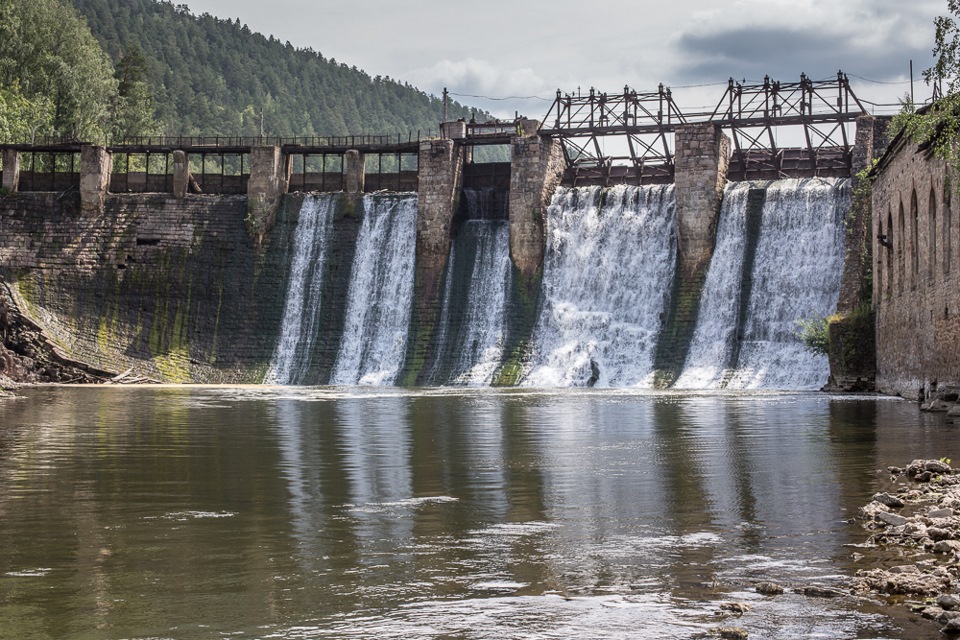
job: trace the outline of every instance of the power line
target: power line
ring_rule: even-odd
[[[910,80],[898,81],[895,82],[891,81],[881,81],[867,78],[851,73],[846,74],[851,77],[857,78],[866,82],[875,84],[888,85],[903,85],[910,84]]]
[[[460,97],[465,97],[482,99],[495,101],[518,100],[529,100],[534,99],[551,102],[555,99],[552,98],[546,98],[539,96],[517,96],[497,97],[469,94],[462,94],[453,92],[449,92],[449,95]]]

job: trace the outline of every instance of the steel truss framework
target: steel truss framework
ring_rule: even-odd
[[[713,112],[685,113],[677,106],[670,89],[660,85],[657,91],[644,93],[625,88],[621,94],[599,93],[592,89],[587,95],[558,94],[542,123],[540,133],[562,140],[568,169],[566,179],[575,183],[668,182],[673,180],[674,160],[670,143],[677,127],[686,124],[711,122],[727,131],[733,146],[729,177],[737,180],[786,176],[838,176],[850,174],[852,163],[851,143],[845,126],[867,113],[851,89],[847,76],[839,71],[835,79],[815,81],[802,74],[799,82],[784,83],[765,77],[762,84],[745,84],[731,80]],[[783,127],[802,128],[805,146],[797,148],[779,148],[775,131]],[[607,145],[616,151],[605,153]]]

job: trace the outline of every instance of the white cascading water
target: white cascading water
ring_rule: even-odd
[[[465,222],[460,232],[475,241],[476,251],[470,273],[460,332],[445,331],[442,338],[448,340],[457,335],[457,345],[441,345],[441,354],[452,346],[455,362],[448,381],[453,385],[482,386],[490,383],[502,359],[505,339],[505,306],[510,284],[509,226],[506,220],[474,220]],[[448,274],[456,268],[457,254],[451,252]],[[450,303],[451,293],[448,289],[445,293],[445,306]]]
[[[594,385],[600,387],[652,386],[653,358],[676,267],[675,204],[673,184],[641,187],[618,186],[601,192],[600,188],[559,188],[548,211],[547,251],[544,261],[541,312],[533,333],[531,357],[522,384],[526,386],[557,387]]]
[[[849,206],[849,180],[816,178],[773,181],[767,189],[753,271],[753,281],[736,369],[728,370],[737,321],[747,194],[750,184],[736,184],[728,187],[722,211],[716,249],[705,284],[698,324],[685,369],[675,386],[682,388],[705,388],[813,390],[825,384],[829,368],[826,358],[808,351],[797,335],[799,320],[826,316],[836,309],[844,256],[844,215]]]
[[[307,371],[320,317],[324,267],[335,205],[335,196],[330,195],[306,196],[301,207],[295,231],[292,262],[281,325],[281,334],[264,379],[264,383],[285,385],[302,384]]]
[[[365,195],[364,200],[364,218],[357,242],[348,295],[344,330],[330,384],[355,385],[393,385],[405,358],[413,295],[417,207],[417,195],[389,196]]]

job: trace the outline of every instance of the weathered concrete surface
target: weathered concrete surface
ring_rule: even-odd
[[[88,383],[101,382],[113,376],[82,363],[72,360],[47,339],[39,325],[23,315],[15,303],[6,282],[0,276],[0,386],[21,383]]]
[[[102,212],[106,200],[112,167],[112,156],[105,148],[92,145],[82,145],[81,150],[80,187],[81,207],[84,212],[93,213]]]
[[[287,191],[290,174],[290,165],[289,156],[284,155],[279,147],[273,146],[253,147],[250,154],[250,173],[247,190],[248,198],[247,224],[249,233],[259,247],[263,244],[266,236],[274,226],[281,198]]]
[[[19,183],[20,168],[19,159],[19,154],[16,150],[8,149],[4,149],[2,153],[3,166],[2,179],[0,183],[0,187],[9,193],[17,191]]]
[[[950,176],[944,162],[918,150],[915,144],[900,138],[882,158],[872,190],[873,303],[876,314],[877,370],[876,385],[878,390],[916,400],[936,396],[941,390],[960,386],[960,263],[956,260],[960,249],[960,228],[953,205],[956,176]]]
[[[132,368],[134,375],[172,382],[260,382],[270,359],[279,331],[290,259],[289,253],[299,200],[282,210],[276,228],[259,249],[248,235],[243,220],[248,206],[246,197],[188,196],[180,201],[167,194],[108,196],[102,213],[81,208],[79,195],[20,193],[0,198],[0,276],[6,280],[18,310],[38,325],[48,339],[64,356],[103,371],[119,373]]]
[[[872,225],[870,215],[871,200],[870,178],[857,176],[873,165],[874,160],[882,155],[886,144],[885,132],[889,119],[863,115],[857,122],[853,159],[852,197],[851,208],[846,220],[845,253],[844,268],[837,311],[842,314],[852,313],[861,303],[869,301],[872,294],[869,277],[872,266],[871,237]]]
[[[675,177],[678,251],[681,270],[688,277],[703,271],[709,264],[713,251],[716,237],[717,221],[724,188],[726,184],[731,150],[729,138],[713,122],[679,126],[676,131]]]
[[[349,150],[345,151],[346,174],[345,192],[355,194],[364,193],[365,169],[365,155],[356,150]]]
[[[536,136],[536,129],[532,127],[533,135],[514,137],[511,146],[511,173],[509,203],[510,252],[513,263],[524,278],[533,278],[541,267],[545,251],[547,210],[555,191],[561,180],[565,166],[561,143],[556,140]]]
[[[730,142],[726,135],[712,123],[678,126],[676,133],[675,180],[677,256],[677,266],[673,283],[663,285],[673,287],[654,357],[655,384],[662,388],[672,385],[682,370],[691,344],[698,318],[702,290],[715,246],[718,218],[730,160]]]
[[[871,179],[864,174],[883,153],[886,142],[885,132],[889,119],[863,115],[857,122],[853,159],[852,195],[850,209],[845,218],[845,244],[844,265],[837,311],[841,318],[830,323],[830,375],[825,391],[866,391],[875,389],[876,362],[875,353],[875,317],[868,310],[871,302],[872,250]]]
[[[416,251],[416,270],[412,321],[405,369],[400,383],[410,385],[415,384],[430,350],[441,306],[440,286],[450,249],[453,216],[457,210],[463,170],[463,147],[451,139],[421,140],[419,155],[419,183]]]
[[[189,187],[190,172],[188,155],[183,150],[176,150],[173,153],[173,194],[176,199],[183,199],[187,194]]]

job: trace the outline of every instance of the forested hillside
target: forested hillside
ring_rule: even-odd
[[[72,0],[75,7],[87,20],[91,30],[116,65],[127,55],[142,53],[146,66],[146,84],[152,93],[159,126],[167,135],[257,135],[259,128],[261,107],[264,113],[264,135],[291,136],[401,133],[436,130],[442,116],[442,100],[388,78],[375,77],[308,49],[300,49],[254,32],[237,21],[205,15],[195,16],[183,5],[151,0]],[[470,110],[454,102],[448,108],[448,118],[470,117]]]

